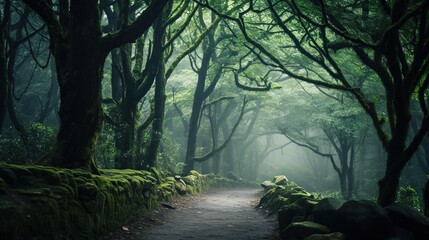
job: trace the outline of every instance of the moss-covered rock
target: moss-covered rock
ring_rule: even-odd
[[[277,185],[286,185],[288,182],[288,180],[286,176],[282,175],[278,176],[275,176],[272,181],[272,183],[273,183]]]
[[[339,232],[333,232],[335,233],[325,234],[314,234],[304,239],[305,240],[344,240],[345,238],[344,234],[343,234]]]
[[[284,229],[281,233],[282,239],[288,240],[303,239],[308,237],[314,234],[326,234],[330,233],[330,229],[326,226],[319,224],[315,222],[308,221],[304,221],[302,222],[294,222],[292,223]]]
[[[154,168],[149,171],[107,169],[101,170],[102,175],[93,175],[87,172],[32,165],[26,166],[0,163],[0,239],[93,239],[108,228],[119,225],[133,217],[157,208],[160,201],[167,201],[181,194],[195,194],[210,188],[233,186],[241,183],[212,175],[202,175],[195,171],[191,171],[190,175],[185,177],[163,177],[162,173]]]

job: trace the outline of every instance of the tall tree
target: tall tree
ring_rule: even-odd
[[[254,46],[268,65],[296,79],[323,87],[346,91],[352,94],[369,116],[387,155],[385,175],[379,182],[378,204],[385,206],[394,202],[396,198],[401,172],[417,149],[429,129],[429,119],[428,108],[425,102],[429,81],[427,70],[429,63],[429,27],[427,19],[429,2],[424,0],[414,1],[328,1],[320,0],[308,2],[295,0],[285,1],[250,1],[247,8],[235,16],[226,15],[207,4],[200,3],[211,9],[221,16],[235,22],[248,42]],[[383,108],[377,108],[377,102],[362,87],[351,80],[341,59],[341,53],[353,53],[357,60],[377,77],[378,84],[382,86],[385,99]],[[418,129],[413,136],[409,136],[410,122],[413,114],[410,110],[410,101],[417,95],[419,96],[420,110],[424,115]],[[311,65],[324,71],[299,71],[294,63],[284,57],[299,54],[301,58],[311,61]],[[284,40],[278,42],[274,37]],[[387,129],[383,123],[388,123]],[[386,115],[382,114],[385,108]]]
[[[128,25],[124,25],[115,33],[102,36],[101,24],[100,4],[98,0],[60,0],[56,7],[51,0],[23,0],[26,4],[38,14],[48,27],[49,31],[51,52],[56,61],[56,68],[60,91],[61,104],[59,112],[60,126],[55,147],[52,155],[44,161],[53,166],[69,168],[79,168],[96,173],[98,172],[94,162],[95,148],[98,138],[103,116],[101,104],[101,84],[104,61],[111,50],[127,43],[134,41],[148,29],[160,14],[168,0],[160,0],[152,1],[144,11],[138,16],[134,22]]]
[[[7,75],[7,50],[6,46],[7,32],[7,27],[9,23],[10,16],[11,0],[5,0],[2,5],[3,9],[0,12],[0,134],[1,134],[5,117],[7,107],[8,91],[9,86]]]

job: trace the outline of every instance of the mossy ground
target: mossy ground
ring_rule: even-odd
[[[94,175],[78,170],[61,169],[35,165],[27,166],[0,163],[0,235],[6,239],[87,239],[94,238],[105,230],[118,225],[133,217],[157,208],[159,201],[168,201],[177,195],[194,194],[212,188],[238,186],[239,182],[213,175],[202,175],[195,171],[191,172],[189,176],[181,178],[165,177],[156,169],[149,171],[123,170],[102,170],[102,175]]]

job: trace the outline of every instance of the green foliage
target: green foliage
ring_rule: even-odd
[[[96,151],[96,155],[97,165],[103,168],[113,168],[115,164],[114,163],[114,156],[116,155],[117,151],[115,146],[114,133],[112,126],[109,124],[104,124],[103,129],[100,134],[99,140],[97,144]]]
[[[32,123],[26,127],[27,132],[28,136],[28,146],[25,146],[23,141],[15,130],[11,128],[5,130],[0,138],[0,159],[8,163],[31,163],[36,161],[51,151],[55,143],[56,134],[57,130],[51,127],[43,125],[39,123]]]
[[[410,186],[405,186],[407,187],[400,187],[399,191],[398,192],[398,200],[396,201],[404,203],[411,207],[412,207],[421,212],[422,210],[422,205],[419,196],[414,188]]]

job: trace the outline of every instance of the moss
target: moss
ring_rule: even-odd
[[[187,189],[186,184],[182,181],[177,181],[177,183],[175,185],[176,191],[181,195],[186,195]]]
[[[160,200],[170,200],[180,194],[195,194],[211,187],[230,186],[235,182],[213,175],[202,175],[195,171],[183,179],[171,177],[162,177],[162,173],[155,169],[149,171],[125,170],[102,170],[102,175],[94,175],[78,170],[59,169],[34,165],[30,166],[11,165],[0,163],[0,170],[15,177],[11,185],[0,177],[0,237],[7,239],[94,239],[100,233],[111,227],[119,225],[130,218],[139,214],[148,212],[157,208]],[[191,184],[185,184],[186,180]]]
[[[47,184],[57,185],[61,184],[61,178],[59,173],[61,173],[59,171],[53,168],[51,168],[36,166],[38,167],[32,167],[28,169],[36,176],[45,180]]]

